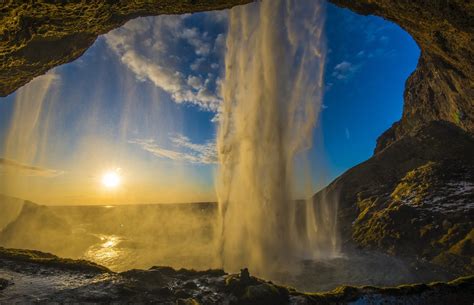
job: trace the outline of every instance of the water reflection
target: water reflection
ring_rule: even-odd
[[[95,244],[89,247],[85,253],[84,258],[95,262],[99,264],[107,266],[112,269],[116,266],[120,264],[120,261],[123,261],[126,254],[124,248],[120,247],[121,242],[124,240],[122,237],[115,235],[96,235],[100,238],[100,243]]]

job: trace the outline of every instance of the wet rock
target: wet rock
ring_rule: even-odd
[[[200,305],[200,304],[197,300],[190,298],[186,299],[179,299],[176,301],[176,305]]]
[[[288,290],[282,287],[278,287],[269,282],[263,281],[251,276],[247,268],[244,268],[239,275],[235,274],[227,276],[225,280],[226,286],[226,290],[236,297],[234,302],[237,304],[285,304],[288,299]]]
[[[192,295],[190,293],[183,289],[179,289],[174,292],[174,296],[178,298],[188,298]]]
[[[13,282],[3,278],[0,278],[0,291],[5,289],[11,285],[15,284]]]
[[[243,268],[245,269],[241,269],[240,277],[240,281],[244,284],[247,284],[251,282],[250,274],[247,268]]]
[[[176,271],[170,268],[157,268],[150,270],[133,270],[119,274],[110,272],[99,274],[88,269],[78,268],[63,268],[38,260],[14,260],[15,269],[14,273],[9,267],[10,257],[3,258],[0,251],[0,261],[7,264],[0,264],[0,272],[11,274],[14,282],[23,282],[22,285],[15,285],[16,292],[11,289],[3,289],[0,295],[0,304],[45,302],[54,303],[82,303],[143,304],[149,303],[158,304],[346,304],[352,302],[365,302],[369,300],[378,304],[451,304],[470,304],[474,296],[474,277],[462,278],[452,282],[423,285],[409,285],[392,288],[362,287],[342,287],[329,292],[309,294],[279,286],[251,276],[246,277],[246,272],[226,276],[227,289],[220,289],[217,284],[224,281],[224,276],[213,276],[219,272],[206,273],[205,271],[180,270]],[[171,289],[166,291],[155,288],[162,285],[162,277],[166,277],[168,281],[177,284],[173,288],[177,294],[170,294]],[[209,279],[208,284],[204,286],[198,285],[196,289],[190,290],[183,287],[186,283],[196,281],[201,283],[203,278]],[[24,255],[49,257],[50,255],[35,251],[21,250]],[[78,261],[72,261],[68,264],[84,264]],[[42,272],[42,270],[55,270],[51,273]],[[163,270],[159,277],[155,274]],[[187,295],[192,291],[195,295]],[[36,268],[36,273],[30,270]],[[21,286],[23,290],[17,290]]]
[[[89,275],[95,275],[103,273],[110,273],[109,269],[90,261],[82,260],[76,260],[64,258],[60,258],[52,254],[34,250],[10,249],[0,247],[0,266],[6,267],[13,270],[26,271],[33,273],[51,272],[51,270],[73,271],[84,272]],[[47,270],[43,268],[35,268],[35,264],[40,264],[43,266],[48,266],[52,268]]]
[[[171,296],[173,294],[172,290],[168,287],[162,287],[157,290],[157,294],[167,297],[165,296]]]
[[[192,281],[187,281],[189,282],[185,282],[183,286],[184,288],[189,289],[196,289],[198,288],[197,284]]]
[[[447,230],[452,227],[452,223],[448,220],[447,219],[443,220],[443,221],[442,225],[445,230]]]
[[[239,300],[239,304],[269,304],[267,305],[276,304],[286,304],[288,301],[288,294],[283,292],[276,287],[268,283],[263,283],[258,285],[253,285],[246,287],[245,291]]]

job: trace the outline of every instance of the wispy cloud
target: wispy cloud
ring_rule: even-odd
[[[34,166],[18,162],[10,159],[0,158],[0,173],[3,171],[14,170],[14,174],[26,176],[34,176],[50,178],[59,176],[65,173],[62,171],[51,169]]]
[[[158,157],[169,159],[176,161],[181,161],[198,164],[212,164],[217,163],[216,148],[215,142],[210,141],[200,144],[191,142],[189,138],[180,134],[176,134],[170,137],[170,140],[174,149],[166,148],[163,146],[158,144],[152,139],[138,139],[130,140],[129,143],[138,145],[144,150]]]
[[[140,18],[130,21],[124,26],[105,35],[106,43],[115,54],[119,57],[121,62],[141,81],[148,81],[170,94],[172,100],[178,103],[191,103],[206,111],[217,112],[221,99],[218,88],[219,61],[223,59],[223,33],[211,33],[192,26],[187,20],[191,15],[183,16],[160,16],[160,18]],[[219,14],[219,16],[214,18],[209,15],[206,20],[212,24],[225,23],[226,15]]]
[[[345,80],[349,79],[360,69],[361,65],[362,64],[357,64],[357,65],[347,61],[343,61],[334,66],[334,67],[333,71],[331,75],[337,79],[340,80]]]

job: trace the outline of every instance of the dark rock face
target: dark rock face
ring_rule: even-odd
[[[339,205],[338,218],[343,245],[346,250],[352,247],[381,250],[393,255],[411,257],[429,261],[458,274],[471,274],[474,270],[473,253],[474,215],[474,137],[453,124],[446,122],[432,122],[405,136],[365,162],[351,169],[337,179],[325,189],[315,195],[315,203],[326,198],[338,198]]]
[[[168,14],[180,14],[228,8],[233,6],[250,2],[251,0],[194,0],[134,1],[42,1],[28,2],[12,0],[2,1],[0,12],[0,96],[6,96],[25,84],[35,77],[43,74],[53,67],[72,61],[82,55],[94,42],[98,36],[122,25],[128,20],[141,16]]]
[[[447,1],[422,1],[360,0],[356,1],[346,0],[330,0],[336,4],[348,8],[362,14],[374,14],[395,22],[408,32],[415,40],[421,48],[421,55],[416,71],[407,79],[404,97],[405,101],[402,119],[396,123],[379,138],[375,152],[379,152],[389,145],[427,122],[439,120],[448,121],[469,132],[474,133],[474,3],[470,1],[459,0]]]

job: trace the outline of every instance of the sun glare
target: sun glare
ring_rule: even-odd
[[[117,188],[120,184],[121,181],[120,176],[117,172],[113,171],[109,171],[104,174],[102,178],[102,184],[107,188]]]

